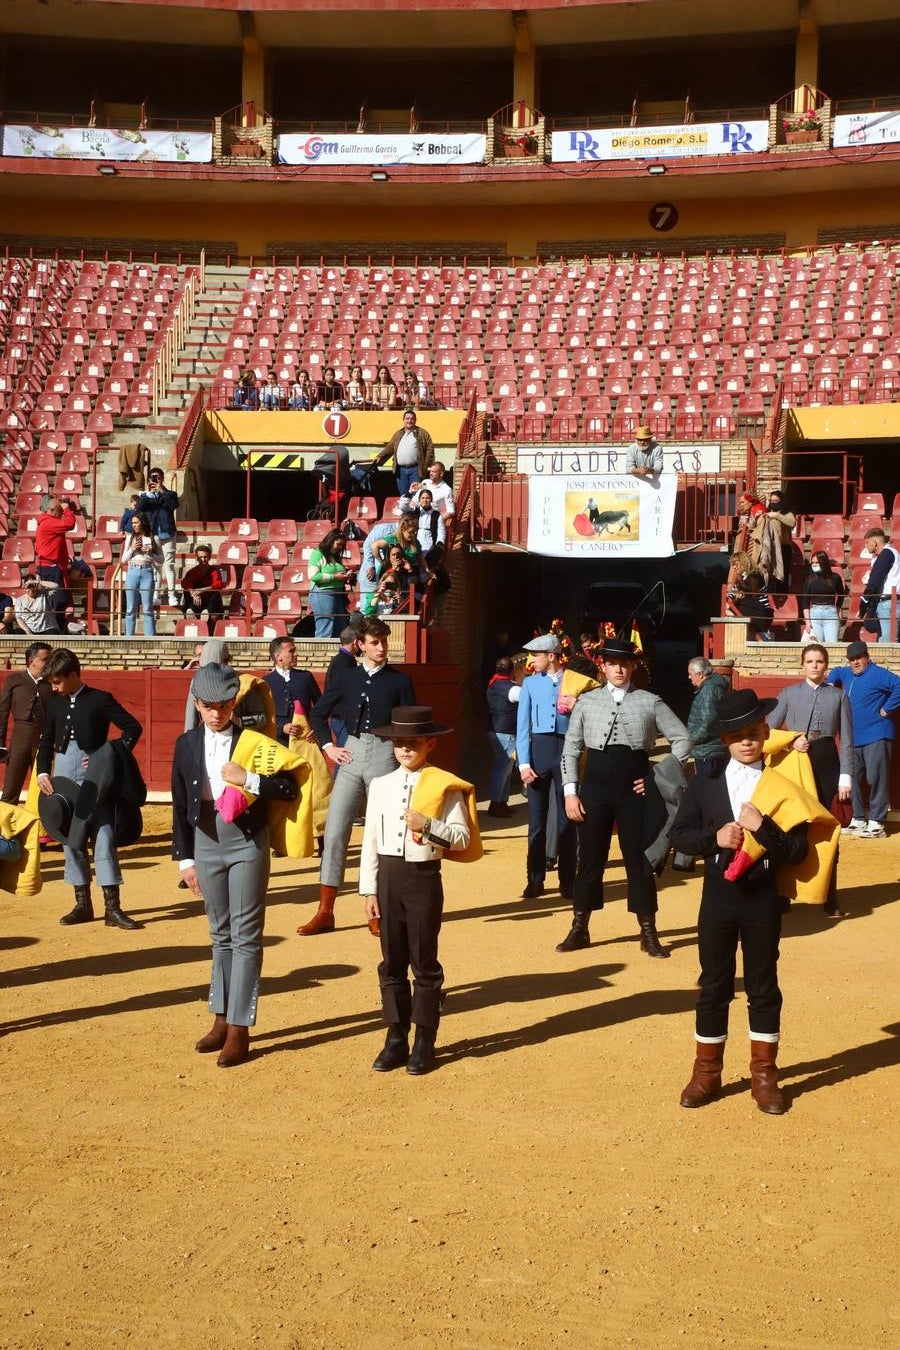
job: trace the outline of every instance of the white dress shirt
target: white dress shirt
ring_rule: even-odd
[[[230,725],[220,733],[204,726],[203,759],[203,770],[201,788],[202,800],[215,802],[228,785],[222,777],[222,767],[231,760],[234,727]],[[260,789],[260,774],[247,771],[243,786],[252,796],[258,796]],[[179,870],[183,871],[194,866],[196,861],[192,858],[186,858],[180,861]]]
[[[431,823],[435,838],[417,842],[405,822],[404,814],[410,808],[413,794],[420,772],[411,773],[401,767],[392,773],[376,778],[370,785],[360,859],[359,892],[362,896],[377,894],[378,868],[378,855],[401,857],[410,862],[426,862],[439,860],[445,850],[438,838],[455,850],[465,849],[470,839],[470,826],[464,795],[456,789],[446,794],[440,819],[434,818]]]
[[[737,821],[741,807],[751,799],[764,767],[761,759],[750,765],[745,765],[734,759],[729,759],[725,772],[725,778],[734,821]]]

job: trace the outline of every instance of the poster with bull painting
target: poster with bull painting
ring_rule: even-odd
[[[658,557],[671,555],[674,551],[672,536],[677,476],[665,474],[658,480],[643,480],[630,475],[608,475],[529,479],[529,516],[528,551],[558,557]]]

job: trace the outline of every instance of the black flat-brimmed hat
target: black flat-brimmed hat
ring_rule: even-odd
[[[629,640],[618,638],[606,638],[599,653],[600,660],[609,657],[616,657],[633,660],[637,659],[638,653],[635,644]]]
[[[711,728],[711,733],[719,735],[736,731],[744,727],[763,720],[776,706],[777,698],[759,698],[754,690],[747,688],[725,694],[717,706],[717,717]]]
[[[79,796],[80,788],[73,780],[62,776],[52,776],[53,796],[41,792],[38,799],[38,813],[44,831],[57,842],[68,843],[76,804]]]
[[[390,724],[376,729],[371,733],[379,738],[392,740],[434,737],[450,733],[454,729],[447,725],[438,723],[434,720],[432,707],[409,705],[395,708],[392,713],[392,719]]]

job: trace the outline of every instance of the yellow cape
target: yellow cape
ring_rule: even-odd
[[[840,825],[815,797],[800,786],[796,778],[788,778],[781,769],[765,768],[751,798],[752,804],[769,817],[783,830],[787,831],[800,823],[808,823],[809,852],[801,865],[779,867],[776,874],[779,891],[788,898],[823,904],[826,898],[840,835]],[[753,865],[766,851],[746,829],[742,849]],[[795,758],[808,760],[808,756],[795,754]]]
[[[37,797],[38,791],[36,774],[33,770],[26,806],[0,802],[0,834],[7,838],[18,837],[23,852],[18,860],[6,859],[0,862],[0,889],[21,896],[34,896],[42,890],[39,840],[40,824],[37,812]]]
[[[266,680],[261,677],[246,673],[239,676],[240,682],[236,703],[236,709],[246,699],[247,703],[243,711],[248,712],[262,711],[266,717],[266,725],[260,729],[264,735],[275,738],[276,734],[274,697],[271,689]]]
[[[809,795],[816,798],[817,794],[815,780],[809,755],[792,750],[793,742],[800,733],[788,730],[770,729],[763,747],[763,753],[767,766],[795,782]]]
[[[298,797],[291,801],[274,800],[267,803],[271,847],[278,854],[296,858],[310,857],[314,850],[309,765],[276,741],[255,731],[243,730],[232,752],[232,760],[250,772],[268,776],[281,771],[290,772],[296,779],[299,789]],[[249,803],[256,797],[241,788]]]
[[[294,717],[293,722],[298,734],[291,734],[289,741],[290,752],[309,765],[311,775],[310,782],[312,816],[314,833],[319,837],[324,834],[330,796],[332,791],[333,779],[323,754],[317,743],[306,739],[310,731],[310,724],[304,713]]]
[[[564,669],[561,685],[560,694],[577,699],[582,694],[592,689],[602,687],[599,681],[591,677],[579,673],[568,668]]]
[[[463,793],[470,825],[470,842],[464,850],[445,852],[444,857],[451,861],[474,862],[484,856],[477,816],[475,790],[472,784],[434,766],[426,765],[422,770],[415,786],[410,804],[412,809],[428,817],[441,818],[445,794],[455,790]]]

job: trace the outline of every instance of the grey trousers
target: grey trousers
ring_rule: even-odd
[[[853,749],[852,806],[854,818],[870,820],[885,824],[889,809],[889,785],[892,744],[891,740],[878,740]],[[868,785],[868,811],[865,804],[864,783]]]
[[[163,557],[162,568],[163,578],[165,582],[165,591],[171,594],[175,592],[176,580],[175,566],[177,543],[176,538],[172,537],[167,539],[159,541]],[[162,592],[164,587],[160,586],[157,591]]]
[[[320,878],[321,885],[340,887],[343,881],[349,840],[354,822],[361,813],[369,785],[374,778],[393,772],[397,766],[391,742],[381,740],[369,734],[348,737],[344,748],[352,753],[352,761],[341,765],[335,778],[327,815]]]
[[[100,886],[119,886],[123,881],[114,836],[112,802],[107,798],[101,801],[91,826],[90,834],[96,880]],[[79,785],[85,780],[87,769],[83,762],[86,753],[72,740],[65,751],[57,754],[54,761],[53,773],[70,779]],[[74,886],[91,885],[91,863],[86,851],[64,846],[64,881]]]
[[[224,821],[210,802],[203,804],[200,822],[195,832],[195,865],[204,899],[213,951],[212,970],[208,1005],[211,1012],[224,1016],[230,1025],[253,1026],[256,1020],[262,959],[262,940],[270,866],[268,829],[264,830],[248,841],[234,824]]]

